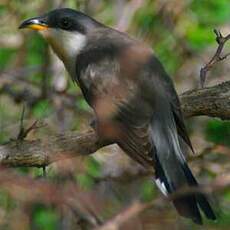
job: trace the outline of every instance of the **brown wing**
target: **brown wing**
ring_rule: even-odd
[[[152,164],[152,158],[149,154],[151,147],[149,140],[149,120],[151,116],[151,107],[140,96],[140,89],[136,78],[139,76],[140,67],[144,64],[146,54],[146,50],[137,46],[125,49],[117,58],[105,58],[95,63],[89,64],[81,76],[80,82],[84,82],[84,87],[81,86],[90,97],[90,101],[89,102],[95,111],[97,118],[97,126],[99,133],[103,138],[112,140],[117,142],[122,149],[131,157],[142,164]],[[132,57],[137,57],[134,62]]]
[[[152,147],[149,138],[149,120],[137,115],[137,113],[127,104],[119,108],[119,114],[117,114],[116,119],[120,121],[122,124],[122,135],[120,136],[119,137],[117,141],[120,147],[132,158],[141,164],[146,166],[152,165],[153,167],[153,156],[150,155],[152,151]]]

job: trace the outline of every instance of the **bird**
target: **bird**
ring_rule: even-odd
[[[44,38],[64,64],[65,68],[73,80],[80,87],[84,97],[95,113],[94,127],[100,139],[116,144],[130,157],[145,167],[153,167],[155,171],[155,182],[157,186],[164,195],[169,196],[185,186],[197,187],[198,183],[186,161],[184,144],[194,152],[191,142],[187,133],[179,99],[172,80],[167,73],[151,47],[125,33],[107,26],[80,11],[68,8],[58,8],[40,16],[28,19],[22,22],[19,27],[20,29],[27,28],[38,31]],[[172,202],[180,216],[190,219],[197,224],[203,224],[201,212],[209,219],[216,220],[216,215],[207,197],[201,193],[193,193],[174,198]]]

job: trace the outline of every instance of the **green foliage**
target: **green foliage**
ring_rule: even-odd
[[[191,9],[193,18],[189,25],[187,29],[187,34],[186,38],[188,39],[189,44],[193,49],[198,50],[202,49],[215,42],[214,36],[213,29],[214,28],[227,21],[230,19],[230,0],[222,0],[218,1],[214,0],[204,0],[200,1],[196,0],[193,0],[191,4]]]
[[[161,39],[163,40],[160,42],[154,47],[157,54],[157,55],[162,63],[165,63],[165,67],[168,73],[173,76],[176,71],[180,65],[181,63],[181,57],[178,52],[173,52],[167,47],[170,47],[174,45],[174,41],[173,40],[170,36],[165,39]]]
[[[40,230],[54,230],[58,229],[58,219],[59,219],[58,215],[55,211],[55,210],[50,208],[46,208],[43,206],[37,205],[39,206],[35,207],[34,212],[33,222],[34,222],[35,229]]]
[[[224,198],[228,201],[230,202],[230,191],[229,190],[224,193]]]
[[[86,174],[77,174],[76,177],[77,181],[79,184],[81,188],[88,189],[92,188],[94,184],[94,180],[90,175]]]
[[[25,175],[29,173],[31,171],[30,168],[26,167],[18,167],[16,170],[21,174],[25,174]]]
[[[52,108],[48,100],[41,100],[43,101],[39,101],[33,108],[32,113],[33,111],[33,116],[38,119],[44,118],[48,116],[52,111]]]
[[[151,201],[155,196],[156,195],[156,191],[153,185],[154,185],[152,180],[145,180],[142,185],[141,188],[141,199],[146,202]]]
[[[206,136],[208,140],[213,142],[217,144],[223,144],[229,146],[230,146],[230,122],[217,120],[210,120],[207,125],[206,130]]]
[[[196,16],[197,20],[202,25],[209,26],[209,27],[213,26],[217,26],[229,20],[230,18],[230,1],[228,0],[217,0],[219,1],[213,0],[193,0],[191,5],[191,9]]]
[[[99,162],[92,157],[90,157],[87,159],[86,166],[86,170],[89,175],[95,178],[97,178],[101,176],[101,166]]]
[[[206,220],[205,221],[206,223],[210,225],[215,226],[216,226],[219,230],[221,226],[221,229],[230,229],[228,228],[230,225],[230,211],[225,212],[227,211],[222,212],[224,211],[222,211],[218,217],[218,220],[215,222],[210,221]]]
[[[0,48],[0,70],[4,69],[10,61],[11,60],[14,58],[17,51],[16,49],[8,48]]]
[[[5,9],[4,5],[0,5],[0,16],[2,16],[3,12],[4,14]]]
[[[8,193],[8,192],[1,190],[0,193],[0,207],[6,209],[8,211],[14,210],[16,208],[16,204],[17,202],[15,200],[11,199],[11,198]]]
[[[79,108],[84,111],[89,111],[89,107],[90,108],[86,101],[82,98],[79,98],[76,102],[78,108]]]
[[[146,1],[145,5],[140,8],[136,13],[135,18],[137,25],[140,27],[141,31],[145,32],[145,31],[149,32],[149,30],[153,29],[155,24],[157,20],[155,13],[154,15],[154,10],[153,1],[151,4],[151,1]]]
[[[186,37],[189,44],[192,49],[197,51],[201,50],[206,47],[210,44],[215,42],[215,36],[213,32],[212,28],[202,26],[199,24],[194,23],[189,25],[187,29],[187,33]]]
[[[1,130],[0,131],[0,144],[3,144],[8,141],[8,133]]]
[[[83,174],[78,174],[76,177],[77,180],[79,184],[82,188],[88,189],[92,188],[95,183],[95,180],[101,176],[101,166],[99,162],[92,157],[89,157],[86,161],[85,168],[86,166],[86,172]]]
[[[39,65],[44,64],[44,53],[47,46],[47,44],[41,36],[35,33],[32,33],[30,37],[30,41],[27,43],[27,47],[26,47],[28,51],[27,54],[26,63],[28,66],[33,65]]]

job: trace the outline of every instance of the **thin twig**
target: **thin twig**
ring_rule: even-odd
[[[39,123],[38,125],[38,120],[34,121],[31,126],[29,126],[26,130],[24,126],[25,110],[25,104],[23,104],[22,115],[21,113],[20,121],[19,132],[17,136],[16,141],[23,141],[28,135],[31,131],[37,129],[41,128],[45,126],[44,123]],[[14,141],[14,139],[10,139],[13,141]]]
[[[146,210],[151,208],[153,207],[158,203],[164,201],[171,201],[175,199],[186,195],[195,194],[209,194],[215,191],[220,191],[230,187],[230,173],[229,175],[221,176],[217,178],[214,182],[209,184],[197,187],[189,187],[183,188],[179,190],[171,195],[167,197],[163,196],[161,196],[157,199],[155,199],[152,201],[148,203],[143,203],[140,201],[136,201],[131,205],[123,211],[121,212],[103,225],[95,229],[100,230],[119,230],[125,223]]]
[[[25,109],[25,105],[23,104],[22,112],[20,120],[20,124],[19,131],[17,138],[17,140],[23,140],[24,138],[24,123]]]
[[[230,54],[230,53],[228,53],[223,56],[221,56],[225,44],[230,38],[230,34],[224,37],[219,30],[215,29],[214,28],[214,32],[216,35],[216,40],[218,44],[217,50],[216,51],[212,58],[210,60],[205,66],[201,68],[200,73],[200,78],[201,86],[203,89],[206,78],[207,72],[217,63],[227,58]]]

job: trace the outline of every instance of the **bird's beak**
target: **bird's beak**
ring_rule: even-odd
[[[19,29],[28,28],[35,30],[42,31],[40,30],[45,30],[49,28],[44,17],[35,17],[37,18],[33,18],[23,21],[19,27]]]

